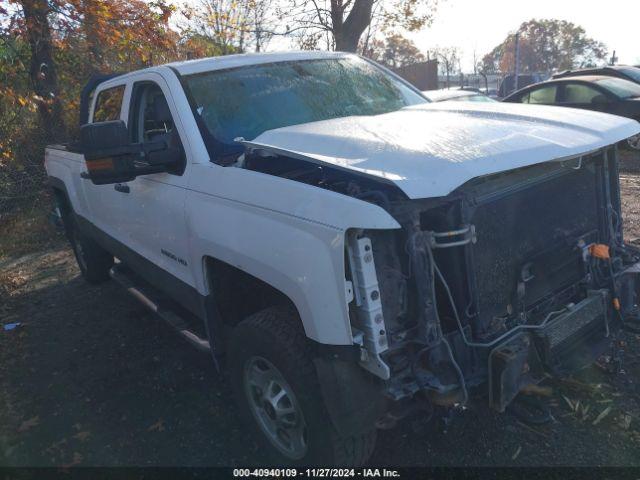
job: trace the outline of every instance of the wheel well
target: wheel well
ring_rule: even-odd
[[[206,257],[205,265],[209,289],[214,298],[216,307],[224,326],[233,327],[249,316],[268,307],[289,305],[297,311],[294,304],[287,295],[265,282],[239,269],[217,259]]]
[[[73,211],[71,204],[66,192],[62,189],[54,186],[52,188],[55,201],[57,206],[60,210],[60,212],[63,217],[67,215]]]

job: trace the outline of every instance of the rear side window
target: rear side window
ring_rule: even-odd
[[[567,84],[565,87],[565,103],[582,104],[587,104],[592,102],[594,98],[602,95],[599,91],[589,86],[581,84]]]
[[[555,86],[547,86],[539,88],[532,90],[526,94],[521,97],[521,103],[538,104],[551,104],[555,103],[557,87]]]
[[[93,122],[103,122],[117,120],[120,118],[120,113],[125,89],[124,85],[103,90],[99,93],[96,101],[93,118]]]

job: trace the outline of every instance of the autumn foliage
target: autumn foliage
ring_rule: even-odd
[[[150,3],[139,0],[0,0],[0,151],[1,191],[24,190],[24,185],[12,185],[12,182],[37,181],[43,173],[41,168],[43,145],[48,142],[62,142],[72,137],[78,128],[78,107],[82,85],[94,74],[102,72],[123,72],[180,58],[178,33],[168,27],[174,8],[162,0]]]

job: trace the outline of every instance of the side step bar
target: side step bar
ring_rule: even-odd
[[[203,352],[210,352],[211,350],[209,342],[188,329],[187,323],[179,316],[169,309],[161,307],[158,301],[154,300],[154,296],[141,285],[137,285],[128,269],[121,264],[116,264],[109,272],[111,278],[121,284],[127,291],[144,305],[156,314],[177,331],[182,337],[199,350]]]

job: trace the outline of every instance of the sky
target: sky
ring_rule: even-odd
[[[522,22],[535,18],[553,18],[570,21],[583,27],[587,35],[606,44],[610,55],[615,48],[619,63],[640,64],[640,0],[609,0],[605,1],[581,0],[440,0],[433,24],[422,31],[406,35],[424,52],[436,47],[458,46],[463,51],[462,68],[465,72],[473,71],[473,51],[480,58],[502,42],[510,32],[514,32]]]

